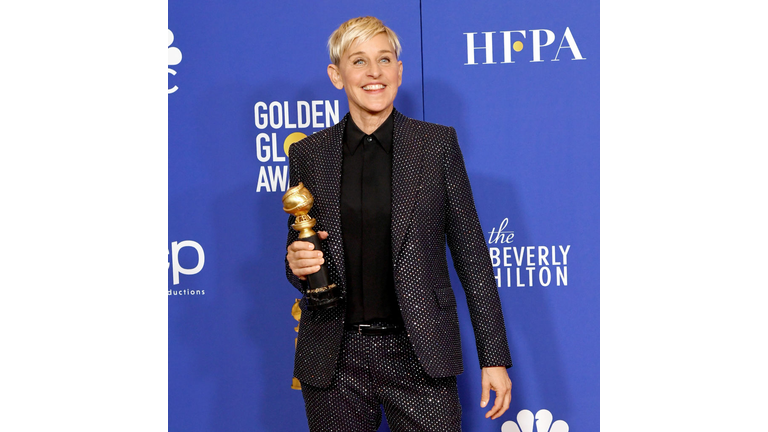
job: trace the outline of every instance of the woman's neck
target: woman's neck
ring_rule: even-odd
[[[350,114],[355,124],[360,130],[366,134],[370,134],[377,130],[381,124],[383,124],[392,112],[394,108],[393,105],[386,110],[376,113],[369,113],[361,110],[359,111],[354,111],[350,110]]]

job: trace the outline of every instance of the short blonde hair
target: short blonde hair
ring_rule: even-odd
[[[382,21],[374,17],[366,16],[351,19],[345,22],[337,29],[332,33],[328,41],[328,47],[330,59],[332,63],[338,66],[342,56],[346,50],[350,48],[353,43],[363,43],[368,41],[379,34],[386,33],[388,39],[390,43],[395,50],[395,54],[399,59],[401,51],[401,46],[398,38],[394,31],[385,26]]]

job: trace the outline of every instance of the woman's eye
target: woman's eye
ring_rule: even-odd
[[[358,59],[353,62],[354,65],[360,65],[364,64],[364,60],[360,59]]]
[[[385,57],[380,60],[380,62],[385,63],[389,63],[390,61],[390,59]]]

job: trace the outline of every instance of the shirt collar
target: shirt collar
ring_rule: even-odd
[[[370,135],[374,137],[377,142],[384,151],[389,154],[391,150],[394,125],[394,110],[381,125]],[[354,122],[350,116],[346,124],[344,145],[346,146],[350,154],[354,154],[362,142],[367,136]]]

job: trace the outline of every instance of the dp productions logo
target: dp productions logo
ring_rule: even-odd
[[[534,415],[530,410],[521,410],[517,416],[517,424],[513,421],[507,421],[502,425],[501,432],[534,432],[534,422],[536,427],[536,432],[569,432],[569,425],[564,420],[558,420],[553,423],[553,417],[549,410],[541,409]]]

